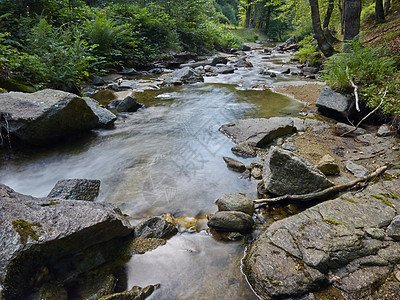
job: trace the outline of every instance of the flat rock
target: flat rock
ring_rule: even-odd
[[[325,113],[329,116],[333,114],[339,114],[346,115],[353,103],[353,98],[349,95],[345,95],[338,93],[334,91],[329,87],[325,86],[322,90],[316,102],[316,105],[321,112]]]
[[[253,146],[248,142],[243,142],[241,143],[236,145],[231,148],[232,153],[236,154],[235,155],[247,158],[252,157],[256,157],[257,155],[257,154]]]
[[[154,217],[149,219],[142,222],[136,226],[134,231],[135,233],[135,237],[144,238],[168,238],[174,235],[178,232],[176,226],[159,217]]]
[[[0,94],[0,115],[8,122],[0,121],[0,129],[9,131],[11,138],[29,144],[38,145],[68,136],[95,128],[98,124],[99,119],[92,110],[82,98],[74,94],[56,90],[47,89],[32,93],[13,92]]]
[[[287,118],[277,117],[273,117],[268,119],[263,118],[247,119],[240,120],[231,124],[221,126],[220,131],[229,136],[237,143],[248,142],[251,146],[261,147],[266,145],[276,138],[285,135],[292,133],[296,130],[292,119]]]
[[[354,131],[353,131],[355,127],[344,123],[340,123],[340,122],[335,125],[335,132],[337,135],[341,135],[348,132],[352,131],[352,132],[346,135],[347,136],[357,136],[362,135],[367,133],[367,131],[366,130],[362,128],[358,128]]]
[[[212,228],[216,230],[225,231],[245,233],[251,230],[254,224],[254,221],[251,216],[245,213],[237,211],[220,211],[210,216],[207,225]]]
[[[29,288],[31,283],[30,279],[39,270],[46,267],[50,275],[54,272],[59,272],[58,268],[65,265],[70,269],[74,266],[80,268],[79,261],[68,261],[66,257],[80,253],[91,247],[96,246],[115,238],[125,236],[132,232],[132,228],[120,211],[111,204],[83,201],[36,198],[17,193],[5,185],[0,185],[0,246],[2,250],[0,254],[0,292],[4,299],[23,299],[23,293]],[[91,261],[91,267],[96,266],[95,261]]]
[[[246,275],[251,285],[258,295],[264,299],[282,299],[288,297],[298,297],[303,294],[317,290],[327,285],[328,276],[334,285],[347,292],[354,294],[361,295],[367,288],[384,280],[392,269],[394,264],[400,260],[400,244],[393,242],[389,243],[381,238],[375,240],[361,228],[370,232],[374,229],[386,228],[396,213],[394,209],[379,201],[363,199],[359,202],[336,199],[321,203],[298,214],[273,223],[265,232],[261,234],[249,249],[244,261]]]
[[[231,74],[235,72],[235,68],[232,66],[225,66],[223,67],[219,67],[215,69],[215,72],[219,74]]]
[[[99,193],[100,185],[100,180],[76,179],[69,179],[67,180],[62,180],[58,181],[51,191],[47,197],[50,198],[56,198],[68,200],[68,199],[77,200],[90,201],[94,201],[97,197]]]
[[[392,135],[391,129],[389,125],[384,124],[382,125],[378,128],[377,135],[379,137],[387,137]]]
[[[228,157],[223,157],[223,158],[226,163],[228,168],[232,170],[237,172],[242,173],[246,171],[246,166],[241,162],[235,159]]]
[[[219,56],[217,56],[212,59],[211,66],[216,66],[218,64],[227,64],[228,62],[228,61],[227,57]]]
[[[254,205],[253,201],[246,197],[245,195],[241,194],[228,193],[221,196],[216,202],[219,211],[240,211],[249,215],[252,216],[254,212]]]
[[[333,183],[328,180],[323,173],[316,168],[308,161],[294,153],[277,147],[272,146],[264,162],[263,174],[263,178],[265,189],[269,192],[276,195],[283,195],[290,194],[294,195],[299,194],[305,194],[325,189],[333,185]]]
[[[359,178],[366,176],[368,173],[368,169],[349,160],[347,160],[345,165],[346,169],[356,177]]]

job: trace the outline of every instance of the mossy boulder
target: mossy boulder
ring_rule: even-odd
[[[66,274],[71,277],[104,263],[111,258],[116,249],[109,251],[117,241],[131,233],[133,229],[119,210],[110,204],[83,201],[41,198],[36,198],[20,194],[8,187],[0,184],[0,249],[0,299],[22,299],[34,288],[42,285],[45,279],[55,277],[59,278]]]

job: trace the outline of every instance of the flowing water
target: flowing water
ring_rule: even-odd
[[[231,74],[205,78],[204,83],[167,88],[136,93],[139,102],[147,106],[135,113],[120,114],[114,129],[98,131],[78,141],[69,141],[46,150],[35,151],[1,162],[0,181],[21,193],[45,197],[58,180],[72,178],[101,179],[101,189],[98,201],[108,201],[120,207],[123,212],[135,219],[171,213],[174,217],[185,216],[202,216],[216,211],[215,200],[224,193],[244,192],[251,198],[256,198],[256,181],[242,180],[238,174],[227,169],[222,156],[236,157],[230,152],[233,142],[217,130],[220,126],[242,118],[296,115],[302,105],[284,96],[276,94],[265,88],[274,82],[292,80],[289,76],[279,75],[275,78],[259,75],[259,69],[268,67],[278,72],[283,70],[287,56],[276,56],[265,60],[261,51],[252,51],[247,58],[256,66],[252,69],[242,68]],[[127,287],[160,283],[162,287],[150,298],[157,299],[249,299],[256,298],[240,271],[240,263],[245,247],[242,243],[217,241],[204,230],[200,232],[180,234],[168,240],[167,244],[143,255],[134,255],[126,265],[124,277]],[[240,159],[248,165],[252,159]]]

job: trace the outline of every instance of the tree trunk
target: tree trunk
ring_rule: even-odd
[[[245,21],[245,28],[249,28],[250,26],[251,10],[251,8],[252,0],[247,0],[246,10]]]
[[[383,0],[375,0],[375,17],[377,21],[381,22],[385,21],[385,16],[383,4]]]
[[[338,6],[340,13],[340,17],[341,31],[341,35],[345,34],[344,33],[344,0],[338,0]]]
[[[269,38],[268,34],[269,34],[270,25],[270,21],[272,12],[272,6],[268,6],[267,8],[267,12],[265,22],[265,33]]]
[[[319,9],[318,0],[309,0],[311,8],[311,12],[312,24],[314,32],[314,35],[317,41],[318,45],[319,48],[326,57],[332,56],[334,51],[332,46],[328,43],[322,30],[321,25]]]
[[[251,21],[250,28],[255,28],[255,22],[257,11],[257,3],[255,3],[254,7],[253,16]]]
[[[384,5],[384,10],[386,14],[387,14],[391,6],[391,1],[389,0],[385,0]]]
[[[344,25],[345,29],[344,34],[344,41],[349,41],[354,40],[355,37],[359,34],[360,26],[361,3],[361,0],[345,0],[344,3]]]
[[[333,10],[334,10],[334,0],[329,0],[329,2],[326,14],[324,19],[323,28],[323,32],[327,40],[330,44],[333,44],[339,42],[339,40],[338,40],[334,37],[329,29],[329,25]]]

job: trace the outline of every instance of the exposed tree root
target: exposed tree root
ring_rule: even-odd
[[[381,174],[387,170],[387,165],[379,168],[370,174],[368,175],[350,182],[338,185],[325,189],[321,191],[307,194],[299,195],[286,195],[274,198],[266,199],[260,199],[254,200],[254,204],[258,207],[266,205],[271,205],[280,204],[286,202],[293,201],[304,202],[319,199],[328,199],[336,195],[341,192],[345,191],[361,182],[367,181]]]

